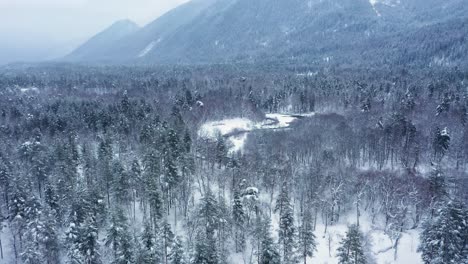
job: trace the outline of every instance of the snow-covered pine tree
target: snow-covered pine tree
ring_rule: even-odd
[[[337,249],[338,253],[337,256],[339,260],[339,264],[366,264],[367,262],[364,252],[363,245],[363,237],[357,225],[350,225],[346,234],[346,235],[340,243],[340,247]]]
[[[69,234],[69,238],[71,238],[72,244],[69,250],[68,255],[69,259],[68,263],[79,264],[83,263],[88,264],[98,264],[102,263],[101,258],[99,252],[98,233],[98,229],[96,226],[96,221],[91,217],[87,217],[83,223],[78,226],[72,225]]]
[[[146,154],[143,163],[144,171],[143,175],[143,179],[144,185],[142,186],[144,190],[144,197],[147,201],[149,205],[150,213],[150,219],[153,225],[162,217],[164,205],[163,203],[160,184],[159,183],[161,171],[161,167],[159,154],[155,150],[151,150],[150,152]]]
[[[174,235],[171,229],[171,225],[166,222],[164,224],[163,222],[161,233],[163,242],[164,258],[164,263],[167,264],[168,264],[168,259],[169,255],[168,253],[171,247],[174,240]]]
[[[306,211],[303,217],[301,226],[299,228],[299,233],[298,250],[302,257],[305,264],[307,264],[307,257],[313,257],[314,252],[316,251],[317,247],[316,237],[313,232],[313,220],[310,212]]]
[[[418,249],[422,254],[422,258],[425,264],[449,264],[468,263],[468,211],[462,203],[455,201],[449,201],[441,206],[436,215],[433,219],[428,219],[424,226],[420,239],[421,239],[421,243]]]
[[[236,253],[241,252],[244,250],[245,246],[245,214],[241,197],[239,190],[237,188],[234,192],[233,204],[232,209],[232,216],[234,224],[234,233],[235,251]]]
[[[40,242],[40,251],[43,253],[44,263],[50,264],[55,263],[59,263],[59,256],[60,248],[58,234],[58,226],[55,214],[53,210],[46,206],[43,206],[41,212],[38,225],[36,225],[37,235],[36,239]]]
[[[146,264],[152,264],[157,262],[158,260],[156,253],[156,244],[155,239],[154,232],[149,222],[145,222],[143,231],[141,235],[141,242],[140,251],[138,252],[137,263]]]
[[[5,218],[2,214],[0,210],[0,259],[2,260],[4,259],[3,246],[1,236],[2,238],[3,228],[4,226],[3,222]]]
[[[30,220],[23,238],[23,252],[21,253],[21,257],[24,263],[45,263],[50,264],[55,263],[59,263],[59,246],[56,228],[57,228],[55,217],[47,207],[44,207],[37,211],[34,218]]]
[[[196,237],[195,247],[195,251],[192,263],[195,264],[219,264],[216,242],[214,235],[214,230],[208,230],[206,233],[202,231],[199,232]]]
[[[216,145],[215,160],[218,164],[218,166],[220,169],[222,165],[224,165],[226,160],[228,149],[226,145],[226,142],[224,138],[221,134],[222,133],[218,133],[216,141]]]
[[[295,258],[294,254],[296,246],[296,231],[294,223],[294,212],[290,200],[289,195],[289,191],[286,183],[285,183],[279,196],[277,202],[276,206],[275,211],[280,213],[279,233],[279,242],[281,245],[283,256],[283,263],[288,264],[294,262]]]
[[[271,226],[271,224],[270,219],[267,219],[263,221],[262,226],[262,231],[261,229],[262,234],[261,245],[260,260],[260,264],[280,264],[281,262],[281,256],[274,242],[270,232]]]
[[[180,178],[177,165],[180,160],[180,153],[179,138],[177,132],[173,129],[168,129],[165,142],[163,149],[163,167],[164,171],[165,179],[164,179],[167,184],[168,188],[171,190],[179,184]]]
[[[85,221],[80,227],[80,237],[79,242],[80,242],[78,247],[85,260],[85,263],[90,264],[101,264],[101,257],[99,251],[98,234],[98,230],[95,219],[92,217],[88,217]]]
[[[201,205],[200,203],[198,213],[199,223],[197,237],[195,247],[194,264],[215,264],[219,263],[217,240],[216,239],[216,231],[219,231],[219,224],[220,212],[218,204],[210,189],[208,188],[204,196],[201,200]]]
[[[440,162],[447,152],[449,150],[451,139],[451,138],[446,127],[442,130],[441,131],[439,127],[436,127],[434,134],[433,142],[434,158],[435,156],[437,162]]]
[[[170,264],[184,264],[188,263],[186,261],[184,249],[182,239],[178,236],[177,235],[174,239],[172,246],[171,253],[170,251],[169,258]]]
[[[431,203],[431,216],[434,216],[435,212],[435,208],[439,205],[440,202],[444,201],[447,197],[448,193],[447,192],[447,188],[444,175],[439,168],[433,170],[429,177],[429,188]]]
[[[110,225],[108,229],[107,228],[106,246],[111,246],[114,253],[114,259],[112,263],[118,264],[122,264],[133,263],[134,258],[133,253],[133,243],[132,238],[130,234],[128,225],[127,220],[124,213],[121,209],[117,209],[113,214],[110,221]]]
[[[101,140],[99,144],[98,149],[99,177],[101,180],[101,189],[103,186],[107,197],[108,206],[110,207],[110,199],[111,187],[113,180],[113,175],[111,165],[113,158],[112,142],[109,138]]]
[[[120,161],[114,161],[112,167],[112,172],[114,173],[112,187],[115,198],[119,205],[127,205],[131,198],[130,180],[130,176],[123,166]]]
[[[4,154],[0,152],[0,190],[2,190],[2,197],[4,200],[7,207],[9,206],[9,198],[11,189],[12,177],[11,173],[12,167],[11,169],[12,165],[11,163]]]

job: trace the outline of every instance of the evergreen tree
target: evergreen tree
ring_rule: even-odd
[[[281,262],[281,257],[275,244],[271,236],[270,230],[271,228],[270,220],[268,219],[264,221],[262,228],[261,250],[260,255],[260,264],[280,264]]]
[[[434,216],[435,211],[435,207],[437,207],[440,202],[444,201],[447,197],[448,193],[447,192],[447,188],[444,175],[443,174],[439,169],[435,169],[431,174],[429,177],[429,188],[431,203],[431,215]]]
[[[139,254],[137,263],[146,264],[151,264],[155,263],[159,260],[158,259],[156,255],[156,244],[155,239],[154,232],[149,223],[150,222],[145,222],[144,225],[143,233],[141,235],[141,246]]]
[[[99,143],[98,152],[99,168],[100,178],[102,183],[101,186],[105,186],[105,191],[107,198],[108,206],[110,206],[110,200],[111,188],[113,180],[113,175],[111,165],[112,159],[113,161],[113,156],[112,143],[110,139],[104,139]]]
[[[195,248],[195,252],[192,264],[219,264],[216,242],[214,235],[214,231],[210,231],[206,232],[201,231],[197,234]]]
[[[85,221],[80,227],[80,235],[78,238],[78,249],[84,258],[86,264],[100,264],[101,262],[99,251],[98,234],[98,229],[96,225],[95,219],[88,217]]]
[[[131,197],[130,188],[130,180],[129,173],[127,173],[121,163],[117,161],[114,161],[113,166],[113,175],[114,181],[113,185],[114,193],[116,199],[119,203],[120,204],[126,204],[130,201]]]
[[[44,263],[51,264],[59,262],[59,247],[57,235],[55,218],[46,207],[39,211],[38,211],[35,218],[30,220],[27,226],[23,241],[23,252],[21,253],[21,257],[24,263]]]
[[[295,235],[296,237],[296,232],[294,224],[294,214],[292,206],[290,202],[289,193],[286,183],[284,184],[276,205],[275,211],[279,211],[280,215],[279,232],[279,243],[281,244],[283,253],[283,261],[285,264],[294,262],[294,250],[296,246]]]
[[[5,201],[7,207],[8,207],[10,191],[12,180],[13,180],[11,176],[12,165],[10,161],[5,157],[5,155],[0,152],[0,190],[2,190],[3,197],[2,197]]]
[[[358,226],[354,225],[350,225],[346,234],[346,235],[340,243],[340,247],[337,249],[338,253],[337,255],[340,264],[366,264],[367,262],[364,252],[363,245],[363,238]]]
[[[220,133],[218,133],[216,143],[215,160],[218,164],[220,169],[221,167],[221,166],[225,164],[226,159],[228,151],[225,140],[222,134]]]
[[[302,224],[299,229],[299,243],[298,248],[303,258],[305,264],[307,263],[307,257],[313,257],[313,255],[317,248],[317,245],[316,238],[313,232],[313,227],[312,218],[309,212],[306,212],[303,218],[302,223]]]
[[[59,263],[59,254],[60,250],[59,237],[58,239],[59,234],[57,229],[58,227],[54,210],[46,209],[43,213],[44,219],[43,224],[39,238],[43,247],[44,255],[47,264]]]
[[[216,264],[219,262],[218,253],[218,247],[217,247],[215,234],[218,229],[218,224],[220,213],[218,204],[210,189],[208,189],[205,194],[205,196],[201,199],[201,203],[198,212],[198,217],[200,222],[199,229],[197,236],[197,241],[195,247],[195,254],[193,263],[198,264]]]
[[[111,217],[110,225],[107,231],[106,246],[110,246],[114,252],[114,259],[113,263],[118,264],[122,264],[133,263],[133,247],[132,238],[129,232],[129,230],[126,217],[121,209],[118,209]]]
[[[62,213],[62,208],[59,203],[59,197],[56,192],[55,188],[49,183],[48,183],[45,188],[45,195],[44,200],[51,210],[57,221],[61,222],[63,216]]]
[[[177,165],[180,160],[180,152],[179,139],[177,134],[175,130],[170,129],[167,133],[167,138],[165,142],[166,143],[163,151],[164,153],[163,158],[164,156],[164,162],[165,180],[168,185],[169,189],[171,189],[178,185],[180,179]]]
[[[441,131],[439,127],[436,127],[434,134],[433,144],[434,156],[435,156],[437,161],[439,162],[445,155],[449,149],[451,140],[451,138],[446,127],[442,130]]]
[[[464,205],[459,202],[451,201],[441,206],[441,207],[438,211],[435,218],[429,220],[424,224],[423,231],[421,235],[421,241],[420,246],[418,249],[422,254],[422,258],[425,264],[443,264],[468,263],[468,211]]]
[[[164,223],[161,230],[163,242],[164,252],[164,260],[166,264],[168,263],[168,251],[170,248],[174,240],[174,235],[171,229],[171,228],[170,224],[166,223]]]
[[[100,264],[101,262],[99,251],[98,234],[98,229],[96,226],[96,221],[91,217],[87,217],[81,225],[76,225],[76,218],[72,221],[69,228],[67,232],[67,240],[69,241],[68,258],[68,263],[73,264]]]
[[[232,209],[232,214],[234,225],[234,231],[235,247],[236,253],[241,252],[245,249],[245,214],[239,190],[237,188],[234,192],[234,199]]]
[[[185,259],[185,254],[181,238],[177,236],[176,236],[173,242],[172,248],[170,253],[169,256],[169,260],[171,264],[185,264],[187,263]]]

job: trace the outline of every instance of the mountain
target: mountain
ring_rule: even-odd
[[[129,20],[121,20],[116,22],[109,27],[92,38],[75,50],[70,54],[66,58],[66,60],[70,60],[85,61],[90,59],[88,58],[100,58],[109,52],[107,50],[118,43],[126,37],[138,31],[141,28],[136,24]]]
[[[118,36],[119,40],[116,44],[114,35],[102,32],[65,59],[79,61],[115,63],[137,63],[166,64],[185,63],[189,64],[239,62],[264,62],[273,61],[318,63],[379,65],[396,64],[437,65],[457,65],[468,60],[468,49],[465,37],[468,33],[467,18],[468,8],[464,0],[249,0],[194,0],[171,11],[144,27],[128,34]]]

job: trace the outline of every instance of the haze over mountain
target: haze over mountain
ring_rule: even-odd
[[[97,32],[102,30],[118,20],[123,19],[130,19],[140,25],[145,25],[169,10],[188,0],[135,0],[131,1],[123,0],[39,0],[0,0],[0,34],[2,41],[0,41],[0,65],[11,62],[34,62],[61,58],[81,45]]]
[[[467,58],[468,50],[465,36],[468,36],[467,6],[464,0],[320,0],[219,0],[194,0],[167,13],[141,29],[129,32],[124,29],[125,25],[117,30],[115,25],[93,38],[65,59],[71,61],[110,63],[149,63],[154,64],[246,62],[282,61],[291,62],[354,64],[371,64],[440,65],[451,66],[464,64]],[[118,42],[112,32],[121,30],[129,34],[118,35]]]

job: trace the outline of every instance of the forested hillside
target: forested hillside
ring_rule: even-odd
[[[279,62],[292,65],[304,63],[310,65],[362,67],[389,67],[407,65],[413,65],[421,67],[466,67],[468,49],[466,38],[468,32],[466,0],[403,0],[399,1],[385,0],[224,0],[193,0],[174,9],[140,29],[117,40],[109,36],[105,42],[101,37],[106,36],[108,31],[113,31],[114,26],[93,38],[63,60],[75,62],[117,64],[126,63],[152,65],[171,64],[256,63],[274,63]]]
[[[96,67],[50,64],[46,65],[3,67],[0,72],[0,263],[136,263],[193,264],[244,263],[462,263],[467,262],[468,221],[468,170],[468,73],[457,70],[348,70],[344,69],[298,70],[225,66],[197,67]]]

